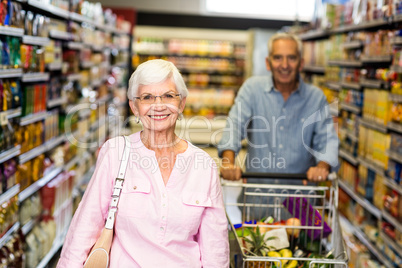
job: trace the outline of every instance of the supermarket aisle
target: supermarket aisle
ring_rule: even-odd
[[[400,114],[402,103],[400,56],[401,52],[400,10],[395,10],[384,4],[380,16],[376,16],[377,8],[370,9],[364,19],[354,25],[353,20],[359,18],[361,11],[345,4],[341,5],[324,4],[328,12],[320,15],[325,19],[318,28],[301,34],[305,47],[304,55],[306,63],[304,70],[305,77],[323,90],[329,101],[339,103],[338,108],[331,111],[336,118],[339,129],[340,147],[339,154],[341,163],[339,172],[341,193],[340,192],[339,206],[345,231],[345,240],[350,246],[350,258],[354,265],[361,267],[369,264],[373,267],[384,265],[388,267],[401,267],[402,263],[402,183],[401,179],[402,157],[402,118]],[[346,16],[343,21],[337,19],[344,9],[352,8],[355,15]],[[331,27],[329,31],[322,32],[321,28],[326,26]],[[389,23],[386,27],[383,23],[386,19]]]

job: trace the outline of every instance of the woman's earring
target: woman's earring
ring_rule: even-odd
[[[183,113],[179,113],[178,118],[177,118],[179,121],[183,119],[184,118]]]
[[[138,124],[140,123],[140,118],[136,116],[135,117],[135,123]]]

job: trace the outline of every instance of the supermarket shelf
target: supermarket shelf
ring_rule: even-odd
[[[79,73],[75,74],[71,74],[67,75],[67,80],[70,81],[76,81],[81,80],[81,74]]]
[[[306,72],[310,72],[314,73],[323,74],[325,73],[325,67],[323,66],[316,66],[310,65],[306,65],[303,67],[303,71]]]
[[[85,118],[89,117],[91,114],[92,109],[88,108],[89,109],[81,109],[78,111],[79,117],[80,118],[82,119]]]
[[[379,234],[380,236],[386,244],[391,245],[391,247],[395,249],[396,251],[397,252],[402,253],[402,247],[399,245],[391,238],[385,233],[382,231],[380,231]]]
[[[43,73],[37,72],[39,73],[29,73],[23,74],[22,78],[22,82],[35,82],[44,81],[48,81],[50,76],[49,73]]]
[[[20,153],[21,145],[17,145],[11,149],[4,152],[0,154],[0,164],[19,155]]]
[[[0,26],[0,35],[14,36],[18,37],[22,37],[24,33],[24,29],[20,28],[11,27],[5,26]]]
[[[103,96],[98,99],[97,99],[95,103],[98,105],[102,103],[105,103],[112,99],[113,95],[112,97],[112,94],[108,93],[110,94],[107,94]]]
[[[43,153],[52,149],[61,143],[65,141],[65,134],[64,136],[63,134],[58,137],[54,138],[35,148],[34,148],[27,152],[19,156],[19,160],[20,164],[22,164],[42,154]]]
[[[368,168],[372,170],[377,174],[378,174],[383,177],[386,177],[384,170],[385,169],[377,164],[376,164],[369,160],[364,158],[365,157],[358,156],[358,159],[359,163]]]
[[[383,84],[384,83],[380,80],[370,79],[366,79],[362,78],[361,80],[360,78],[360,84],[362,87],[369,88],[381,88]]]
[[[402,163],[402,154],[399,153],[392,150],[388,150],[387,153],[389,157],[390,158],[395,161],[399,163]]]
[[[71,41],[67,43],[67,47],[70,49],[75,50],[80,50],[84,48],[84,44],[80,42],[75,42]]]
[[[390,268],[394,267],[386,258],[382,252],[374,245],[372,243],[367,237],[362,230],[361,230],[357,227],[353,226],[345,217],[341,216],[340,217],[339,216],[340,220],[342,226],[346,226],[345,230],[346,229],[350,230],[360,241],[360,242],[364,244],[375,257],[383,264],[387,267]]]
[[[361,56],[361,58],[360,59],[362,63],[390,63],[392,60],[392,56],[390,55],[384,55],[382,56]]]
[[[22,202],[30,196],[46,185],[47,183],[53,179],[63,171],[63,169],[61,168],[54,168],[50,171],[43,177],[19,193],[19,201]]]
[[[91,87],[95,88],[100,86],[100,84],[101,86],[103,81],[100,79],[94,79],[96,80],[92,80],[90,84],[91,86]]]
[[[398,94],[389,94],[389,100],[393,102],[400,103],[402,103],[402,95]]]
[[[0,112],[1,116],[0,117],[8,120],[13,118],[21,116],[21,109],[22,111],[21,107],[15,109],[4,111],[5,112]]]
[[[16,68],[18,69],[8,69],[0,70],[0,78],[12,78],[21,77],[22,75],[22,69],[20,68]]]
[[[363,42],[359,40],[353,40],[355,41],[346,42],[341,45],[344,49],[353,49],[362,48],[363,46]]]
[[[116,49],[122,52],[129,52],[130,48],[129,47],[119,46],[115,46],[115,50]],[[237,59],[244,59],[244,57],[237,56],[233,56]]]
[[[113,31],[114,34],[125,35],[130,35],[130,33],[126,31],[119,29],[114,29],[114,33]]]
[[[91,46],[92,50],[98,52],[100,52],[105,49],[105,46],[100,45],[96,45],[94,44],[92,45]]]
[[[69,12],[65,10],[58,7],[54,6],[50,4],[46,4],[45,2],[36,0],[28,0],[27,2],[29,5],[55,15],[64,19],[68,19],[69,17]]]
[[[352,165],[357,166],[359,163],[358,159],[352,155],[352,154],[341,148],[339,150],[339,156],[340,156],[345,159],[352,164]]]
[[[70,33],[71,35],[71,40],[75,42],[80,42],[80,38],[81,39],[79,35],[80,34]]]
[[[395,72],[398,73],[402,73],[402,66],[396,65],[391,65],[390,68],[390,70]]]
[[[67,103],[67,98],[64,97],[63,99],[63,97],[61,98],[50,100],[47,101],[47,107],[50,108],[51,108],[62,105],[62,104]]]
[[[19,229],[21,223],[17,222],[0,238],[0,248],[2,248],[10,239],[15,232]]]
[[[66,171],[70,170],[70,169],[80,161],[80,157],[78,156],[76,156],[67,163],[65,165],[63,169]]]
[[[67,207],[73,203],[73,201],[71,197],[70,197],[68,198],[67,198],[59,205],[58,206],[52,213],[52,216],[55,218]]]
[[[73,198],[77,197],[79,194],[79,190],[81,187],[81,186],[86,184],[89,183],[90,180],[95,170],[95,166],[92,166],[82,177],[80,181],[74,186],[73,193]]]
[[[340,108],[344,110],[348,111],[358,114],[362,113],[361,112],[361,108],[355,105],[351,104],[344,103],[340,103]]]
[[[95,65],[93,62],[89,61],[81,61],[81,65],[80,63],[81,68],[90,68]]]
[[[384,219],[385,219],[397,229],[401,232],[402,232],[402,223],[383,209],[382,211],[382,215]]]
[[[46,144],[44,144],[47,150],[51,150],[55,148],[57,146],[65,141],[66,141],[66,136],[63,134],[62,134],[57,137],[52,138],[49,140],[44,143]]]
[[[382,214],[381,211],[372,204],[369,201],[362,197],[353,190],[355,189],[351,189],[344,181],[340,179],[339,182],[339,186],[354,200],[358,203],[364,208],[378,219],[381,219]]]
[[[361,90],[362,88],[360,83],[356,82],[352,82],[342,81],[341,83],[341,87],[344,88],[357,90]]]
[[[338,91],[342,88],[341,87],[340,83],[336,82],[327,82],[326,85],[328,88],[334,90]]]
[[[209,68],[191,67],[183,67],[179,68],[181,72],[186,74],[189,73],[200,72],[204,72],[210,74],[231,74],[236,75],[236,74],[240,75],[244,72],[242,70],[234,69],[227,69],[225,70],[213,68]],[[116,67],[116,65],[113,65],[113,67]],[[127,65],[127,63],[124,64]],[[122,67],[124,66],[119,66]]]
[[[40,155],[45,152],[46,152],[46,147],[43,145],[39,145],[41,146],[38,146],[25,153],[21,154],[19,157],[19,163],[22,164]]]
[[[56,30],[50,30],[49,33],[49,37],[50,37],[54,39],[59,39],[69,41],[73,39],[73,38],[71,34],[72,33]]]
[[[170,52],[166,49],[161,50],[161,49],[156,50],[151,49],[147,50],[135,51],[135,54],[142,55],[158,56],[162,56],[170,54]]]
[[[123,61],[124,62],[118,62],[112,65],[112,68],[117,67],[123,68],[127,67],[127,62]],[[181,71],[187,70],[188,71],[203,71],[198,69],[200,68],[181,68]]]
[[[388,129],[402,134],[402,125],[401,123],[389,122],[388,121],[387,127]]]
[[[22,43],[30,45],[45,46],[46,46],[50,43],[50,39],[46,37],[35,36],[25,35],[22,38]]]
[[[43,111],[38,113],[32,114],[22,117],[20,122],[20,126],[23,126],[40,121],[46,118],[47,116],[47,111]]]
[[[368,128],[370,128],[386,134],[388,131],[387,127],[385,125],[381,124],[369,119],[365,118],[360,118],[359,121],[360,125],[362,125]]]
[[[49,71],[60,71],[62,67],[62,63],[60,62],[54,62],[47,64],[46,67]]]
[[[402,185],[397,184],[395,181],[388,177],[386,177],[384,181],[385,184],[392,189],[396,191],[401,195],[402,195]]]
[[[339,128],[339,132],[347,136],[350,140],[354,142],[358,142],[358,137],[351,131],[344,128]]]
[[[106,122],[106,116],[102,116],[104,117],[98,119],[98,120],[91,124],[90,128],[89,126],[90,132],[92,132],[96,130],[100,127],[104,125]]]
[[[46,268],[49,262],[61,248],[63,245],[68,229],[68,227],[64,230],[62,235],[54,240],[52,247],[50,250],[36,267],[37,268]]]
[[[7,201],[11,198],[15,196],[19,193],[20,189],[20,185],[18,184],[15,185],[2,194],[0,196],[0,205]]]
[[[81,22],[81,23],[83,22],[94,25],[95,24],[93,20],[86,17],[82,15],[78,14],[74,12],[70,12],[69,15],[70,15],[70,19],[77,22]]]
[[[390,39],[390,43],[393,45],[402,45],[402,37],[400,36],[396,36]]]
[[[10,110],[8,110],[2,113],[5,113],[5,118],[6,116],[7,120],[17,117],[21,116],[22,111],[21,107],[18,108]]]
[[[330,32],[322,30],[313,30],[299,35],[299,38],[304,41],[309,40],[324,38],[328,37],[330,33]]]
[[[388,23],[388,21],[381,19],[377,19],[379,20],[368,21],[370,22],[365,22],[355,25],[350,25],[342,26],[336,29],[334,29],[330,32],[335,33],[346,33],[352,31],[357,31],[366,29],[375,28],[387,25]]]
[[[35,219],[30,220],[28,223],[27,223],[21,227],[21,229],[22,233],[26,236],[33,228],[37,223],[38,221]]]
[[[332,65],[346,67],[360,67],[362,66],[362,62],[357,60],[330,60],[329,62],[328,60],[328,65]]]
[[[55,62],[57,63],[50,63],[47,65],[47,69],[51,71],[57,71],[62,69],[62,63]]]
[[[117,33],[117,29],[114,27],[106,25],[101,24],[97,23],[99,24],[95,24],[96,28],[98,28],[100,30],[107,31],[105,32]]]

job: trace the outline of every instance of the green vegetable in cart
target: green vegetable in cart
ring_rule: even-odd
[[[252,255],[257,256],[265,256],[266,252],[270,251],[275,248],[266,245],[266,242],[276,239],[276,237],[272,236],[265,238],[265,233],[261,233],[258,225],[255,232],[251,230],[249,230],[250,234],[246,237],[247,236],[243,236],[243,240],[246,244],[246,251]]]

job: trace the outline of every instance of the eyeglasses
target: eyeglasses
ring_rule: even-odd
[[[181,94],[167,93],[164,94],[159,96],[157,96],[150,94],[144,94],[139,97],[134,97],[135,99],[139,99],[142,104],[153,104],[156,100],[157,97],[160,97],[162,103],[172,103],[177,102],[180,98]]]

